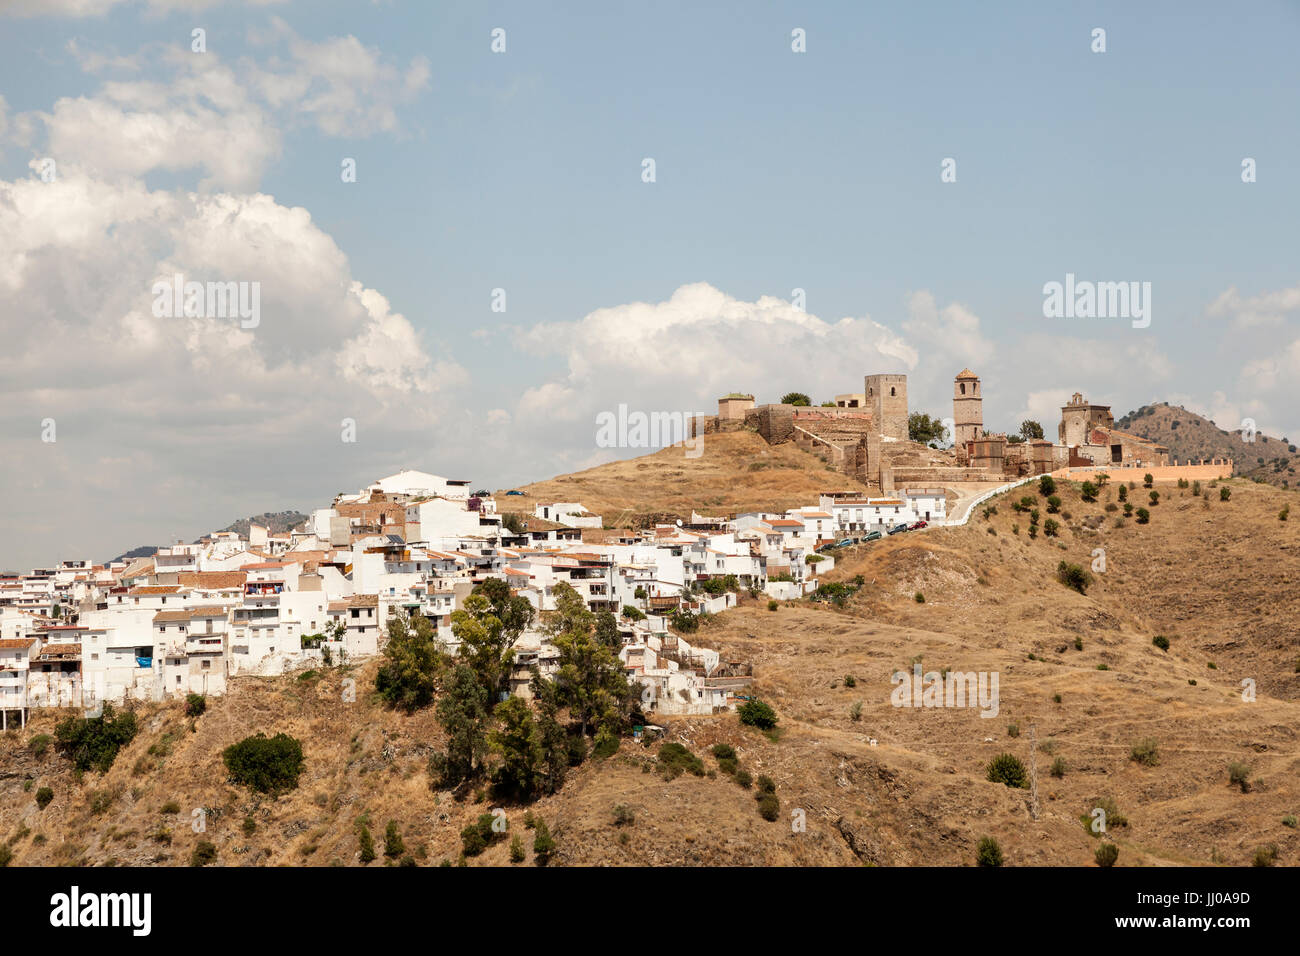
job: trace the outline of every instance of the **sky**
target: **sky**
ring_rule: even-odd
[[[1267,434],[1300,436],[1300,3],[638,3],[328,2],[324,0],[0,0],[0,568],[21,569],[200,535],[251,513],[316,507],[404,467],[500,489],[647,451],[600,447],[596,417],[615,410],[710,412],[728,391],[753,392],[761,403],[800,390],[818,402],[861,389],[866,373],[907,373],[912,410],[950,417],[953,376],[967,366],[982,376],[986,428],[1011,431],[1032,416],[1054,437],[1060,407],[1075,390],[1121,414],[1157,400],[1186,406],[1233,430],[1248,416]],[[1148,319],[1044,315],[1045,285],[1067,279],[1149,287]],[[160,313],[155,283],[180,273],[186,281],[257,284],[258,318]]]

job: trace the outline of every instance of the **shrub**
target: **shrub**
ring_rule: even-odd
[[[1139,524],[1148,524],[1150,519],[1149,511],[1145,508],[1139,508],[1136,510],[1137,522]]]
[[[1152,644],[1163,651],[1168,651],[1170,644],[1169,639],[1163,635],[1157,635],[1152,639]]]
[[[191,693],[187,695],[184,707],[184,712],[187,717],[196,718],[205,713],[206,709],[206,699],[203,695],[195,693]]]
[[[1018,737],[1020,733],[1020,729],[1017,723],[1010,723],[1007,729],[1008,736],[1014,738]]]
[[[1279,854],[1278,847],[1274,844],[1267,844],[1256,849],[1252,862],[1252,865],[1256,867],[1272,867],[1277,861]]]
[[[1049,475],[1043,475],[1039,481],[1039,495],[1049,498],[1055,494],[1057,489],[1055,481],[1053,477]]]
[[[193,867],[202,867],[207,865],[216,861],[217,857],[217,848],[212,842],[204,840],[198,843],[192,852],[189,864]]]
[[[661,744],[658,756],[658,760],[661,774],[667,779],[674,779],[684,772],[689,772],[696,776],[704,776],[705,768],[702,760],[681,744],[674,742]]]
[[[1053,762],[1050,771],[1051,775],[1056,778],[1063,778],[1067,771],[1067,764],[1063,757],[1057,756]]]
[[[752,785],[752,777],[750,773],[743,769],[739,769],[734,775],[735,782],[743,788],[748,790]]]
[[[775,611],[779,608],[778,602],[774,599],[769,599],[767,606],[768,611]]]
[[[923,593],[919,591],[917,591],[914,596],[915,603],[921,604],[925,603],[925,597]]]
[[[1231,762],[1228,766],[1230,784],[1238,786],[1243,793],[1249,792],[1250,788],[1250,770],[1248,766],[1239,762]]]
[[[251,814],[245,816],[241,826],[242,831],[246,836],[250,836],[256,831],[257,827],[255,818]]]
[[[760,775],[757,782],[758,788],[760,793],[774,793],[776,789],[776,784],[771,778],[765,775]]]
[[[852,675],[845,675],[843,682],[846,688],[852,688],[856,687],[856,678]]]
[[[766,792],[762,792],[757,795],[757,799],[760,816],[766,821],[773,822],[778,819],[780,810],[780,804],[779,799],[774,793]]]
[[[0,843],[0,868],[6,868],[10,863],[13,856],[13,852],[7,843]]]
[[[524,861],[526,856],[522,840],[519,834],[512,835],[509,852],[511,863],[520,863]]]
[[[54,739],[51,735],[45,734],[39,734],[32,737],[28,744],[29,751],[34,757],[38,758],[43,757],[48,750],[49,746]]]
[[[863,702],[859,700],[854,702],[850,709],[850,718],[855,722],[860,721],[863,707]]]
[[[1128,490],[1126,486],[1122,484],[1118,486],[1117,494],[1118,500],[1122,503],[1127,501],[1128,495]]]
[[[1158,506],[1160,497],[1159,492],[1153,490],[1150,492],[1149,499],[1150,505],[1153,507]]]
[[[1196,479],[1192,484],[1191,492],[1194,497],[1200,497],[1202,492],[1200,481]]]
[[[1158,765],[1159,761],[1158,742],[1153,738],[1145,738],[1132,745],[1130,753],[1130,758],[1142,765],[1150,767]]]
[[[717,743],[711,748],[711,752],[714,757],[720,760],[725,759],[733,759],[737,756],[734,749],[731,745],[724,743]]]
[[[533,846],[534,858],[539,866],[546,866],[555,848],[555,842],[551,835],[548,827],[544,820],[539,819],[536,826]]]
[[[1064,559],[1058,564],[1057,577],[1059,582],[1081,594],[1086,594],[1088,586],[1093,582],[1092,575],[1080,565],[1067,563]]]
[[[1000,845],[997,840],[988,836],[980,838],[977,847],[976,862],[979,867],[999,867],[1003,865],[1003,855]]]
[[[407,851],[396,821],[390,820],[387,824],[385,832],[385,856],[392,858],[401,856]]]
[[[53,790],[47,786],[43,786],[36,791],[36,800],[38,807],[42,810],[46,808],[53,799],[54,795]]]
[[[93,718],[65,718],[56,725],[55,734],[58,749],[71,760],[76,770],[84,772],[92,769],[104,774],[109,770],[119,751],[135,737],[138,728],[135,713],[125,712],[115,716],[111,704],[104,704],[101,716]]]
[[[1153,477],[1149,472],[1144,475],[1143,483],[1145,488],[1151,488],[1153,484]]]
[[[1119,850],[1115,844],[1109,843],[1102,843],[1096,849],[1094,853],[1094,859],[1098,867],[1107,868],[1112,867],[1118,858]]]
[[[615,826],[629,826],[635,823],[635,813],[633,809],[624,804],[618,804],[613,809],[613,822]]]
[[[496,840],[504,837],[504,832],[495,830],[493,826],[496,816],[491,813],[482,813],[477,820],[463,828],[460,834],[462,841],[462,848],[465,856],[475,856],[481,853]]]
[[[1047,498],[1047,510],[1049,514],[1055,514],[1059,513],[1061,504],[1061,498],[1057,495],[1053,494]]]
[[[1229,501],[1231,496],[1231,489],[1226,486],[1220,486],[1220,501],[1225,502]]]
[[[1024,764],[1012,754],[1004,753],[994,757],[987,766],[986,775],[990,782],[1001,783],[1008,787],[1024,789],[1028,787],[1028,776]]]
[[[623,617],[636,621],[645,619],[645,614],[635,607],[631,605],[624,605],[621,612]]]
[[[777,724],[778,719],[774,710],[763,701],[755,699],[746,702],[738,707],[737,714],[742,724],[756,727],[763,730],[770,730]]]
[[[1082,483],[1080,490],[1083,501],[1088,502],[1095,502],[1099,490],[1096,485],[1088,481]]]
[[[1294,815],[1287,815],[1282,818],[1282,824],[1287,827],[1292,829],[1296,829],[1298,824],[1297,819]]]
[[[1049,518],[1044,524],[1043,527],[1044,534],[1049,537],[1055,537],[1058,535],[1059,525],[1057,521]]]
[[[360,856],[360,861],[364,864],[368,864],[376,859],[376,855],[373,838],[368,827],[363,824],[358,828],[358,837]]]
[[[1289,515],[1289,505],[1285,506],[1279,511],[1278,516],[1279,521],[1287,522]]]
[[[163,814],[174,815],[180,813],[180,804],[176,801],[172,800],[163,804],[159,812]]]
[[[296,788],[303,768],[303,754],[300,741],[282,732],[269,738],[260,732],[224,749],[222,757],[233,781],[258,792],[276,795]]]

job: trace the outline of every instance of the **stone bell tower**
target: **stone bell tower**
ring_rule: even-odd
[[[959,449],[964,449],[967,441],[978,439],[983,436],[982,396],[980,390],[980,378],[968,368],[958,374],[954,381],[953,411],[954,427],[954,443]]]

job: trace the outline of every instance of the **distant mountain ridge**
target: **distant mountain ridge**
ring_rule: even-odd
[[[1240,428],[1230,431],[1224,430],[1209,419],[1170,403],[1156,403],[1130,412],[1116,421],[1115,427],[1169,447],[1171,458],[1181,461],[1229,457],[1235,464],[1234,474],[1285,488],[1298,484],[1297,465],[1300,461],[1296,448],[1286,437],[1279,438],[1256,433],[1253,441],[1245,440]]]
[[[219,530],[229,532],[236,532],[246,538],[251,524],[256,523],[267,528],[269,533],[280,534],[292,530],[302,524],[308,516],[295,510],[287,510],[278,512],[266,512],[237,520]],[[122,553],[106,562],[127,561],[151,556],[157,552],[160,546],[154,545],[143,545]]]

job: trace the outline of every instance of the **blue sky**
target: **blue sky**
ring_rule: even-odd
[[[0,301],[12,344],[2,439],[25,463],[0,470],[0,483],[45,505],[36,541],[23,511],[0,519],[1,563],[20,566],[79,551],[99,560],[120,549],[269,508],[315,506],[402,464],[502,487],[638,451],[594,448],[593,414],[615,406],[707,410],[720,390],[747,389],[770,401],[795,388],[821,398],[861,388],[862,373],[906,370],[915,408],[947,416],[952,376],[967,364],[985,377],[987,425],[1009,429],[1030,414],[1054,431],[1061,394],[1079,390],[1121,413],[1152,400],[1181,402],[1232,429],[1248,414],[1270,433],[1299,433],[1300,291],[1295,223],[1300,191],[1300,87],[1295,64],[1300,4],[746,4],[222,3],[193,0],[52,0],[38,17],[22,1],[0,4],[0,183],[0,223],[22,228],[0,250],[16,265]],[[269,305],[262,329],[232,345],[214,328],[147,335],[128,313],[163,263],[262,281]],[[1087,279],[1152,283],[1152,322],[1044,319],[1042,286],[1070,272]],[[32,159],[59,159],[62,188],[92,190],[57,200],[62,229],[42,232]],[[237,230],[210,233],[230,254],[177,241],[224,208],[249,209],[254,195],[272,197]],[[99,247],[67,231],[111,208]],[[368,314],[345,292],[352,281],[388,300]],[[45,416],[61,422],[57,462],[38,441]],[[354,408],[362,439],[340,449],[338,419]],[[381,387],[373,384],[383,354],[411,359]],[[369,365],[340,360],[361,338],[373,347]],[[61,340],[62,374],[33,376]],[[191,28],[206,29],[207,54],[189,53]],[[357,159],[358,182],[340,182],[341,158]],[[808,318],[780,308],[803,288]],[[1257,160],[1258,182],[1241,182],[1242,158]],[[957,182],[939,181],[943,158],[957,160]],[[806,30],[807,53],[791,52],[791,29]],[[506,29],[506,53],[489,50],[494,27]],[[1106,53],[1091,52],[1093,28],[1106,29]],[[496,287],[507,290],[507,312],[489,310]],[[113,344],[74,354],[97,331]],[[643,158],[656,160],[656,182],[641,182]]]

